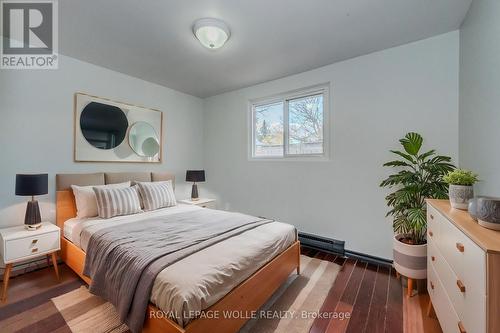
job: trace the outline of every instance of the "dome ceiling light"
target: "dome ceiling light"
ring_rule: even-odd
[[[217,19],[211,18],[204,18],[196,21],[193,26],[193,32],[202,45],[210,49],[217,49],[223,46],[230,36],[230,32],[228,26],[222,21]]]

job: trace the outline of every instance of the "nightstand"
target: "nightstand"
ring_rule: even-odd
[[[185,204],[194,205],[205,208],[216,209],[216,200],[214,199],[201,198],[199,199],[194,201],[190,199],[182,200],[180,200],[178,201]]]
[[[47,261],[49,264],[49,256],[51,257],[56,276],[59,281],[59,273],[57,263],[56,253],[60,248],[60,229],[54,224],[47,222],[43,222],[41,227],[33,232],[25,229],[24,225],[8,228],[0,229],[0,254],[5,266],[1,301],[5,302],[7,298],[7,292],[8,284],[13,263],[20,262],[44,255],[47,256]]]

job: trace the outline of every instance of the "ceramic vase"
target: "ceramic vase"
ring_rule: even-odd
[[[459,185],[449,185],[449,198],[451,206],[456,209],[467,210],[469,201],[471,199],[474,197],[473,186]]]

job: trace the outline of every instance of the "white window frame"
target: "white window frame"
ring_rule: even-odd
[[[291,91],[267,97],[249,100],[249,115],[248,119],[249,139],[249,144],[248,159],[252,161],[325,161],[329,160],[330,152],[330,83],[325,83]],[[288,120],[289,114],[288,110],[289,100],[296,99],[318,94],[323,94],[323,153],[319,154],[289,154],[289,125]],[[255,156],[255,131],[256,117],[255,108],[260,106],[283,102],[283,121],[284,125],[283,132],[283,156]]]

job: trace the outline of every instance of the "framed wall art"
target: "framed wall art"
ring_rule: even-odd
[[[127,162],[160,163],[162,159],[162,133],[163,115],[161,111],[77,92],[74,97],[74,161],[79,162]]]

